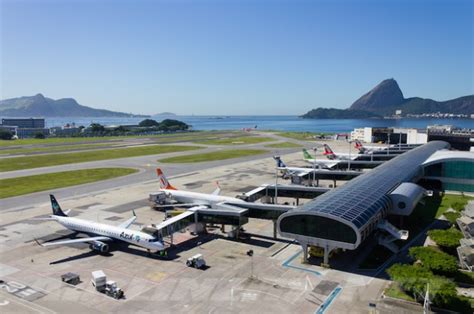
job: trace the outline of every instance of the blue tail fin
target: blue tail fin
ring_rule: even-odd
[[[66,217],[67,216],[62,210],[59,204],[54,196],[55,195],[50,195],[51,204],[53,213],[53,215],[58,216]]]
[[[282,161],[281,157],[277,156],[273,156],[273,157],[276,162],[276,166],[279,167],[284,167],[282,168],[286,167],[286,164]]]

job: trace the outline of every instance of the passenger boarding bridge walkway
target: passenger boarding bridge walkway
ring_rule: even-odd
[[[173,244],[173,234],[191,226],[195,224],[194,229],[197,234],[204,224],[222,225],[224,230],[224,225],[229,225],[233,227],[232,234],[238,238],[241,227],[247,223],[250,218],[273,220],[273,237],[277,238],[277,219],[283,214],[294,207],[285,205],[278,206],[278,205],[268,208],[264,203],[277,204],[278,198],[291,198],[295,199],[295,205],[299,205],[300,198],[307,199],[312,199],[330,190],[329,188],[313,187],[279,184],[270,184],[268,185],[263,185],[253,190],[238,196],[239,198],[252,203],[251,208],[246,208],[246,203],[234,203],[233,205],[223,204],[215,205],[211,208],[207,206],[200,205],[187,209],[173,217],[169,218],[157,225],[150,225],[143,228],[142,231],[156,236],[162,239],[169,238],[172,246]],[[264,200],[261,207],[256,201],[260,199]],[[155,203],[152,203],[150,207],[155,208]],[[175,205],[179,208],[179,203]]]
[[[391,224],[391,223],[384,219],[378,222],[377,227],[382,230],[387,231],[388,235],[378,237],[378,243],[384,246],[390,250],[394,253],[397,253],[399,250],[398,246],[393,242],[397,240],[407,240],[409,236],[409,232],[406,230],[400,230]]]

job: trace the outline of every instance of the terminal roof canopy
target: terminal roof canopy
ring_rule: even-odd
[[[439,150],[449,148],[449,144],[442,141],[433,141],[405,153],[383,164],[371,171],[362,175],[294,210],[332,218],[342,221],[346,221],[360,229],[375,215],[379,212],[388,210],[390,205],[390,200],[388,194],[397,187],[400,183],[411,181],[421,174],[421,165],[433,154]]]

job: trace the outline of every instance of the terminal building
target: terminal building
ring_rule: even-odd
[[[470,129],[462,129],[456,128],[451,125],[433,125],[427,127],[428,135],[428,141],[439,140],[445,141],[449,143],[452,148],[463,151],[474,151],[474,130]]]
[[[392,128],[380,127],[378,128],[366,127],[364,128],[358,128],[354,129],[351,133],[351,140],[357,140],[368,143],[379,143],[377,142],[396,144],[425,144],[428,140],[426,131],[424,131],[412,128]]]
[[[2,125],[9,125],[16,126],[19,128],[45,128],[45,119],[41,118],[3,118],[2,121]]]
[[[23,138],[32,137],[39,133],[45,135],[49,135],[50,131],[49,129],[45,127],[45,118],[3,118],[1,122],[0,128],[11,132],[19,138]]]
[[[433,183],[437,182],[444,188],[465,191],[472,191],[474,184],[474,154],[470,153],[446,151],[450,148],[449,143],[442,141],[432,141],[398,156],[374,169],[355,178],[345,184],[322,195],[300,207],[282,214],[278,219],[277,224],[278,232],[284,237],[296,239],[303,247],[305,260],[308,255],[308,245],[317,246],[324,249],[324,263],[328,263],[329,252],[337,248],[354,250],[377,229],[383,230],[385,235],[378,239],[379,243],[394,251],[398,249],[392,242],[400,239],[404,240],[408,238],[408,231],[399,230],[385,219],[389,215],[410,215],[419,200],[428,193],[425,189],[416,184],[420,179]]]

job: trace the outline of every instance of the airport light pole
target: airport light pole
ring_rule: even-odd
[[[402,135],[401,131],[399,134],[399,150],[401,150]]]
[[[350,171],[351,159],[351,152],[352,142],[353,141],[349,140],[349,154],[348,167],[348,171]]]
[[[254,277],[253,272],[253,254],[254,254],[253,250],[248,250],[246,254],[251,258],[251,278],[253,278]]]
[[[390,147],[390,132],[388,132],[387,135],[388,139],[387,140],[388,144],[387,149],[387,155],[389,155]]]
[[[275,185],[275,190],[274,203],[277,204],[278,202],[278,195],[277,197],[278,189],[278,169],[276,169]]]

